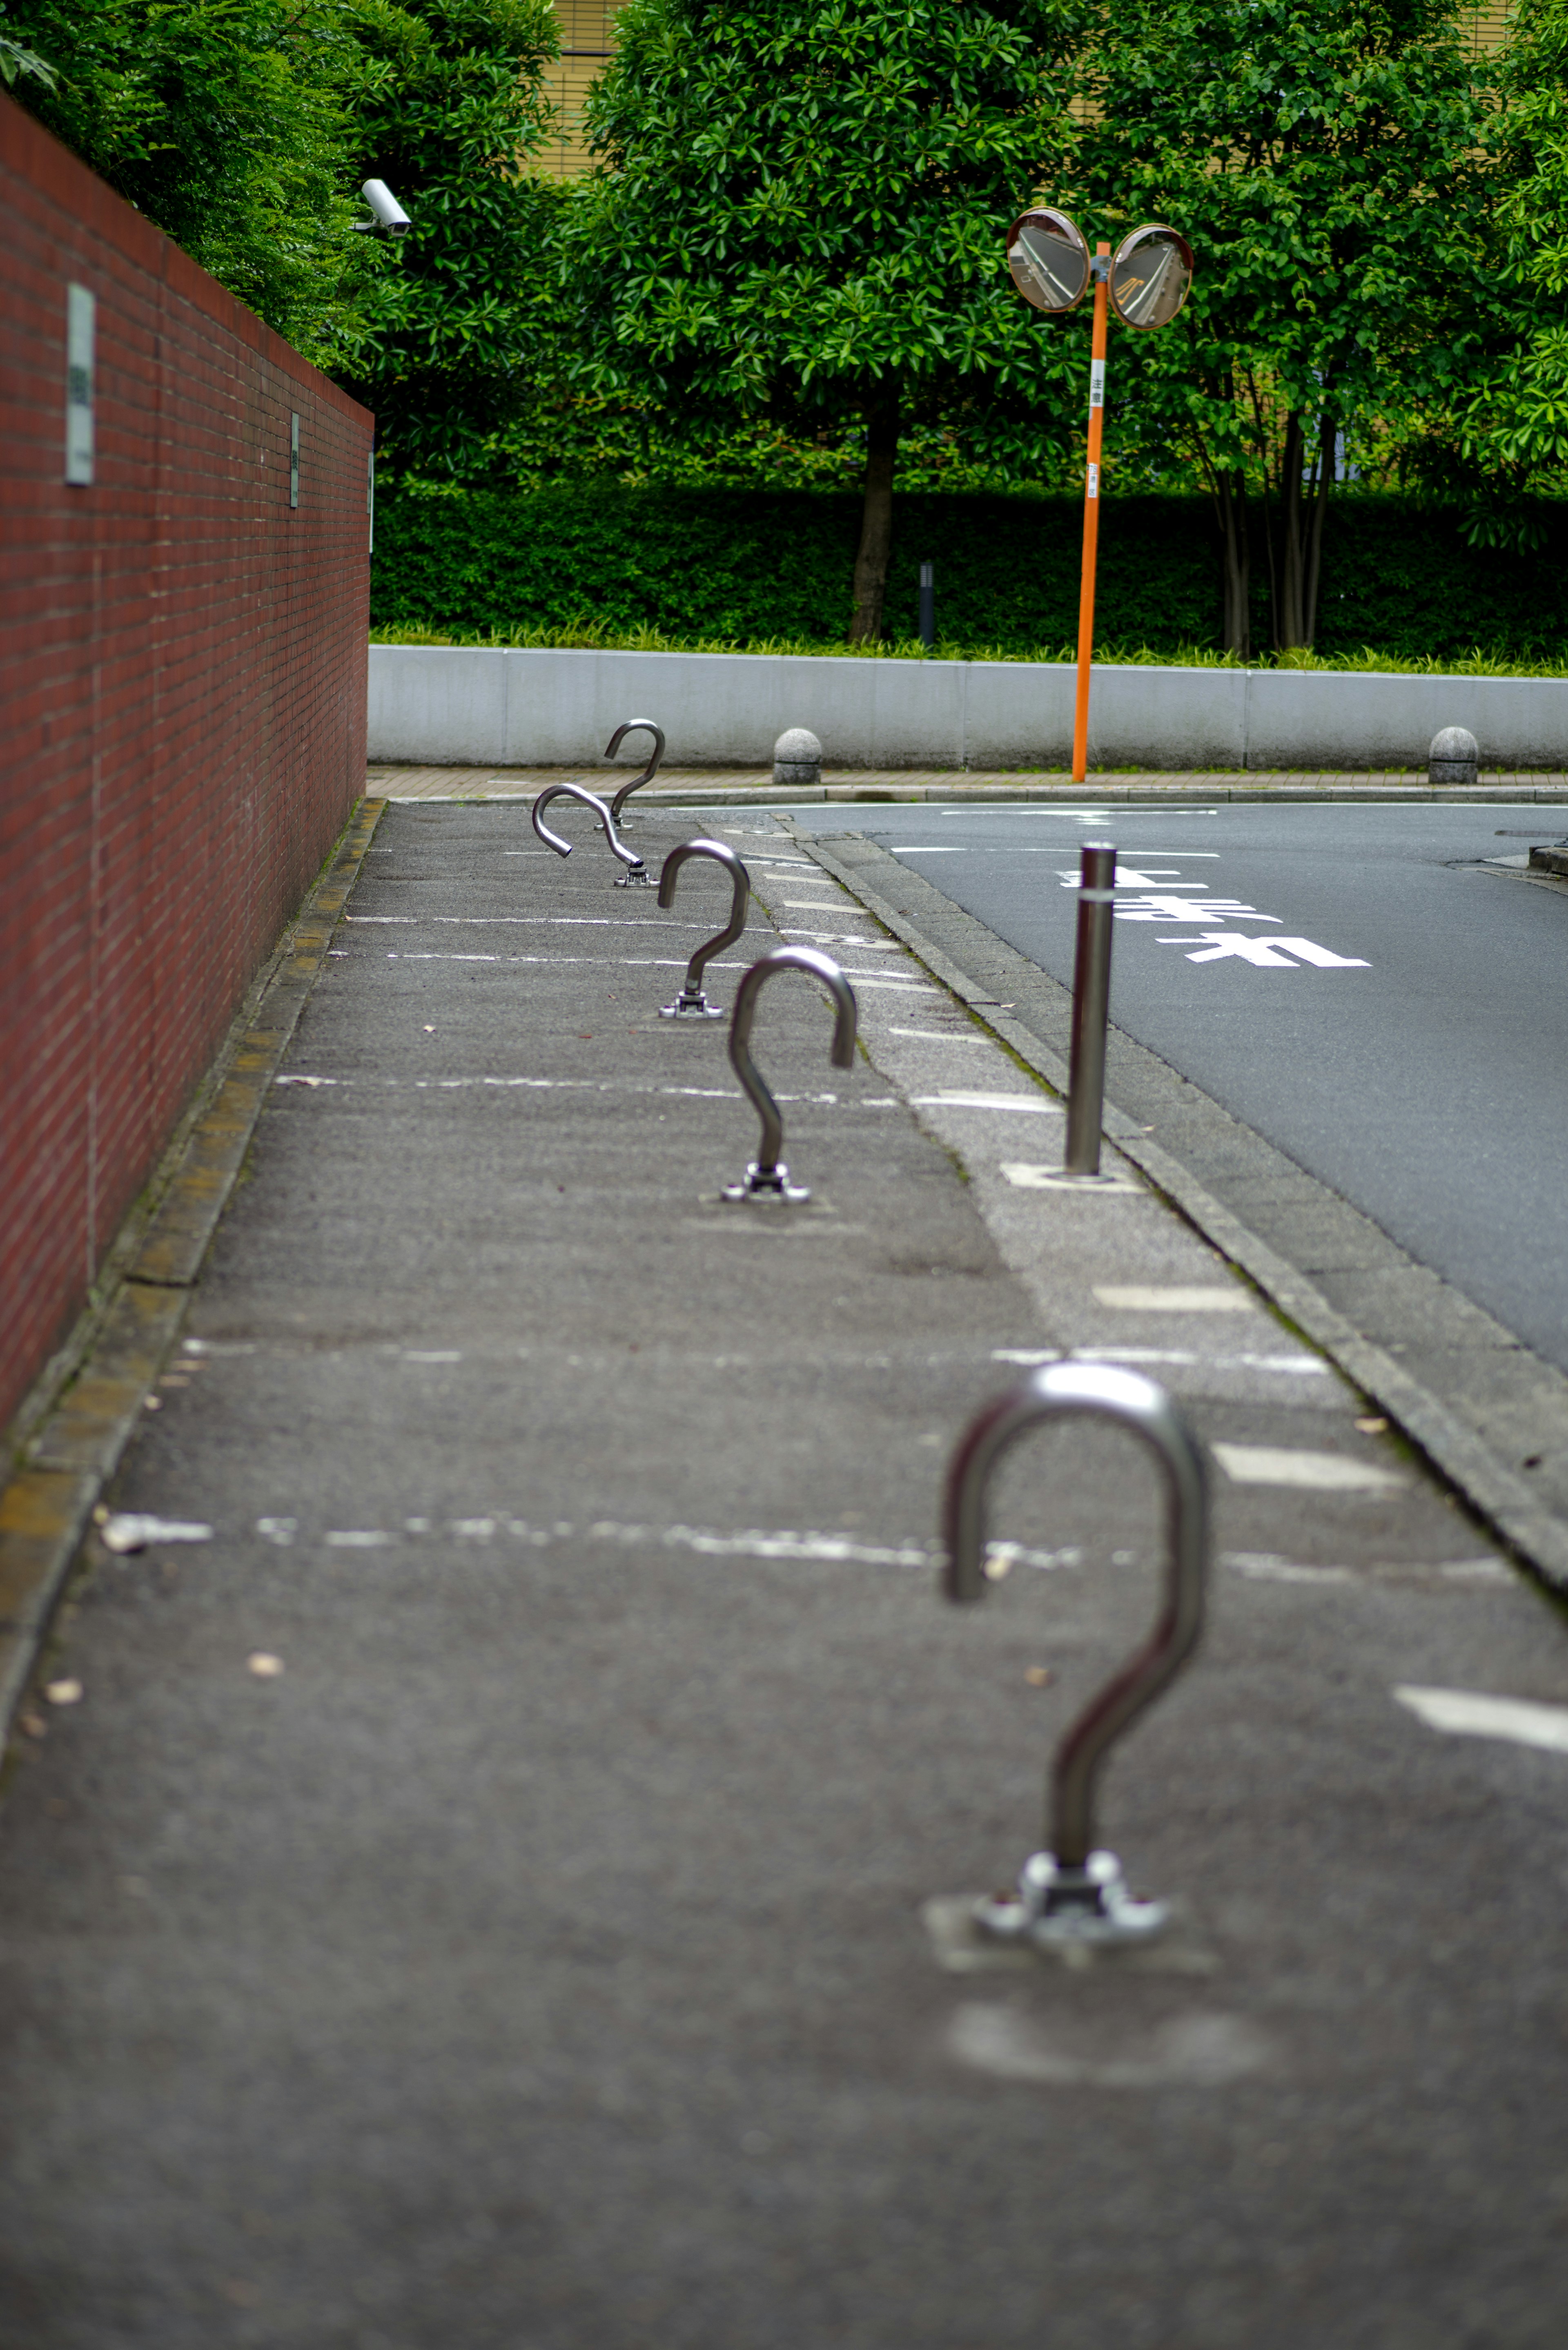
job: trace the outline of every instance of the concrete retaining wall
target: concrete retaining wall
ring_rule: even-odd
[[[652,717],[665,729],[670,765],[767,765],[775,739],[788,725],[812,728],[831,767],[984,769],[1067,766],[1070,758],[1075,672],[1069,665],[570,650],[518,650],[379,646],[369,650],[369,757],[431,764],[596,764],[616,724],[634,716]],[[1444,725],[1465,725],[1477,736],[1483,765],[1560,768],[1568,763],[1568,681],[1104,666],[1095,670],[1089,756],[1092,765],[1168,769],[1424,767],[1431,737]]]

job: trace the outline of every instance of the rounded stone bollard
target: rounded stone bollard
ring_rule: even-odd
[[[1479,748],[1476,737],[1466,729],[1451,726],[1439,731],[1432,740],[1429,752],[1428,780],[1432,787],[1476,785]]]
[[[821,784],[822,746],[817,737],[807,729],[796,727],[787,730],[779,736],[774,745],[773,780],[775,785],[797,788],[815,788]]]

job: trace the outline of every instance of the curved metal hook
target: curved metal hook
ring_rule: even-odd
[[[665,738],[662,729],[654,722],[644,719],[633,719],[617,727],[604,754],[607,758],[613,756],[626,735],[634,731],[648,731],[653,735],[655,746],[651,756],[643,771],[622,786],[616,795],[611,805],[611,813],[618,825],[621,820],[625,806],[631,794],[644,785],[652,781],[663,758],[665,748]]]
[[[661,1017],[722,1017],[722,1007],[710,1005],[701,984],[705,965],[713,954],[736,942],[744,931],[750,883],[748,868],[728,844],[700,837],[678,846],[664,860],[659,889],[659,906],[667,909],[674,903],[676,883],[680,868],[693,857],[715,860],[729,872],[733,886],[730,921],[722,931],[699,946],[690,959],[684,987],[673,1004],[661,1008]]]
[[[799,971],[820,980],[829,990],[836,1011],[830,1058],[835,1067],[851,1067],[857,1030],[857,1007],[854,993],[838,966],[827,956],[811,948],[786,946],[770,951],[747,971],[738,986],[731,1025],[729,1054],[732,1066],[763,1121],[758,1159],[748,1168],[745,1183],[725,1188],[724,1198],[736,1200],[761,1195],[801,1201],[809,1196],[807,1190],[789,1185],[787,1166],[778,1158],[783,1142],[783,1121],[779,1107],[752,1059],[749,1047],[758,993],[769,978],[783,971]]]
[[[650,880],[642,859],[620,842],[616,833],[611,808],[597,795],[577,783],[563,782],[548,786],[534,802],[531,812],[532,825],[538,837],[563,858],[572,854],[572,844],[549,829],[543,820],[543,810],[557,796],[569,796],[589,806],[600,819],[607,843],[615,856],[628,867],[627,880],[639,876],[645,883]]]
[[[984,1919],[995,1931],[1039,1933],[1052,1911],[1087,1916],[1127,1933],[1155,1931],[1168,1914],[1160,1905],[1131,1902],[1113,1856],[1093,1851],[1094,1798],[1098,1773],[1108,1750],[1174,1679],[1198,1642],[1203,1622],[1209,1550],[1208,1475],[1204,1456],[1169,1396],[1152,1380],[1115,1367],[1061,1364],[1033,1373],[981,1411],[968,1428],[951,1461],[944,1499],[945,1592],[955,1603],[977,1602],[985,1595],[985,1487],[1001,1457],[1023,1432],[1045,1420],[1075,1416],[1106,1417],[1130,1430],[1153,1451],[1163,1473],[1167,1497],[1168,1568],[1162,1609],[1148,1641],[1112,1678],[1064,1734],[1052,1763],[1051,1852],[1033,1856],[1021,1880],[1020,1901]],[[1002,1912],[1022,1912],[1017,1923]]]

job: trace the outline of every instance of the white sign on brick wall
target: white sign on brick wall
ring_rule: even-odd
[[[73,283],[67,286],[67,335],[65,460],[65,479],[67,484],[90,485],[95,477],[94,388],[96,300],[90,290]]]

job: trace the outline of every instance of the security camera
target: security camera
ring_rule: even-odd
[[[371,178],[362,184],[362,192],[375,217],[372,221],[356,224],[357,227],[369,234],[382,230],[394,234],[403,234],[411,225],[410,217],[393,196],[384,182]]]

